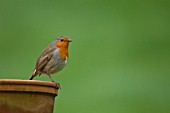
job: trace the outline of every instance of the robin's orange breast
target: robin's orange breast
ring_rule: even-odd
[[[68,48],[59,48],[59,54],[62,61],[66,61],[68,57]]]

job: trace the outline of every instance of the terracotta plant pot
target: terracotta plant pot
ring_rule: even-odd
[[[34,80],[16,80],[4,79],[0,79],[0,113],[53,113],[54,104],[55,96],[57,96],[58,92],[58,91],[55,84],[51,82],[47,82]]]

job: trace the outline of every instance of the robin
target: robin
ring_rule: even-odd
[[[72,40],[71,40],[66,36],[61,36],[59,37],[51,43],[48,47],[44,49],[38,58],[36,62],[34,70],[31,77],[28,79],[31,80],[36,76],[39,75],[44,74],[48,75],[52,82],[55,82],[58,88],[60,88],[60,84],[56,82],[51,78],[50,74],[53,74],[58,72],[64,68],[67,63],[68,59],[68,50],[69,42],[72,42]]]

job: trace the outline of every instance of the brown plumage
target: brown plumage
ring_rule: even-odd
[[[39,75],[44,74],[48,75],[52,81],[53,82],[55,81],[53,80],[52,79],[50,75],[51,74],[55,73],[63,69],[66,64],[67,64],[68,56],[68,50],[69,42],[71,42],[71,41],[68,37],[64,36],[61,36],[59,37],[51,43],[48,47],[44,49],[38,58],[36,62],[34,70],[31,77],[28,79],[31,80],[36,76]]]

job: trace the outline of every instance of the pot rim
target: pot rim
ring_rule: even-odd
[[[34,80],[28,80],[12,79],[0,79],[0,92],[8,91],[9,93],[9,91],[13,92],[17,91],[18,92],[25,92],[36,93],[34,92],[39,93],[45,93],[52,94],[56,96],[57,96],[58,92],[58,90],[55,83],[46,81]]]

